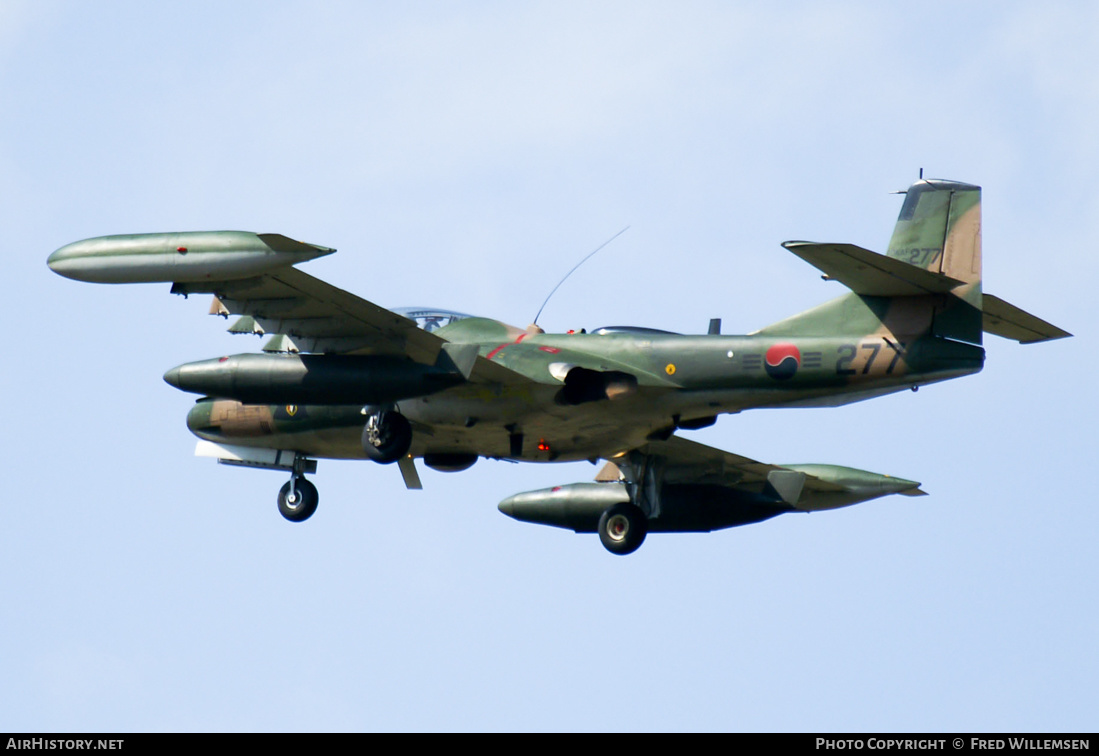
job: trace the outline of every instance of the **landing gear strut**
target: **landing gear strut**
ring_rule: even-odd
[[[295,473],[291,478],[281,489],[278,496],[278,507],[281,514],[288,520],[292,522],[301,522],[309,518],[316,510],[320,496],[315,486],[302,475]]]
[[[397,411],[377,409],[369,414],[362,435],[362,445],[367,458],[382,464],[390,464],[405,456],[410,449],[412,438],[412,428],[408,420]]]
[[[599,518],[598,531],[601,542],[606,549],[615,555],[627,555],[637,550],[644,542],[647,532],[647,519],[641,509],[632,503],[622,502],[608,507]]]

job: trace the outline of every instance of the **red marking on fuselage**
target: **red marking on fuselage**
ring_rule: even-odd
[[[768,365],[777,367],[783,360],[792,357],[799,366],[801,358],[800,350],[795,344],[787,342],[781,342],[775,344],[768,348],[765,354],[765,359]]]
[[[522,333],[515,341],[502,344],[491,351],[485,358],[490,360],[505,348],[513,344],[516,344],[520,342],[530,334],[527,333]]]

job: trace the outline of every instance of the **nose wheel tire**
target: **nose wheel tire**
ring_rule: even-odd
[[[293,483],[293,492],[291,482],[287,482],[281,489],[278,496],[278,508],[283,517],[292,522],[301,522],[309,518],[316,510],[320,496],[315,486],[303,477],[298,477]]]
[[[642,545],[647,533],[647,519],[641,510],[634,504],[623,502],[609,507],[600,517],[598,528],[600,540],[606,549],[615,555],[626,555],[634,552]]]

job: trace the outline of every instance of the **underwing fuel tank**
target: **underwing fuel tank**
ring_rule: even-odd
[[[214,231],[208,232],[155,233],[96,237],[72,243],[52,252],[47,262],[51,270],[65,277],[82,281],[101,283],[198,282],[240,279],[258,275],[333,253],[335,249],[299,242],[278,234],[258,234],[241,231]]]
[[[303,404],[326,405],[349,404],[379,404],[432,394],[465,381],[460,372],[417,363],[404,358],[379,355],[370,356],[275,354],[242,354],[188,363],[173,368],[164,375],[165,382],[181,390],[211,396],[234,399],[247,404]]]

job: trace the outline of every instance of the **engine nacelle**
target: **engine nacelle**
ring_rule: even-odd
[[[471,453],[434,453],[430,452],[423,455],[423,461],[426,466],[440,472],[459,472],[469,469],[478,461],[478,455]]]
[[[241,354],[232,356],[183,364],[168,371],[164,376],[165,381],[178,389],[204,395],[235,399],[248,404],[287,404],[336,405],[340,404],[383,405],[410,398],[429,395],[463,382],[465,378],[456,371],[421,364],[403,358],[379,355],[371,356],[294,354]]]

